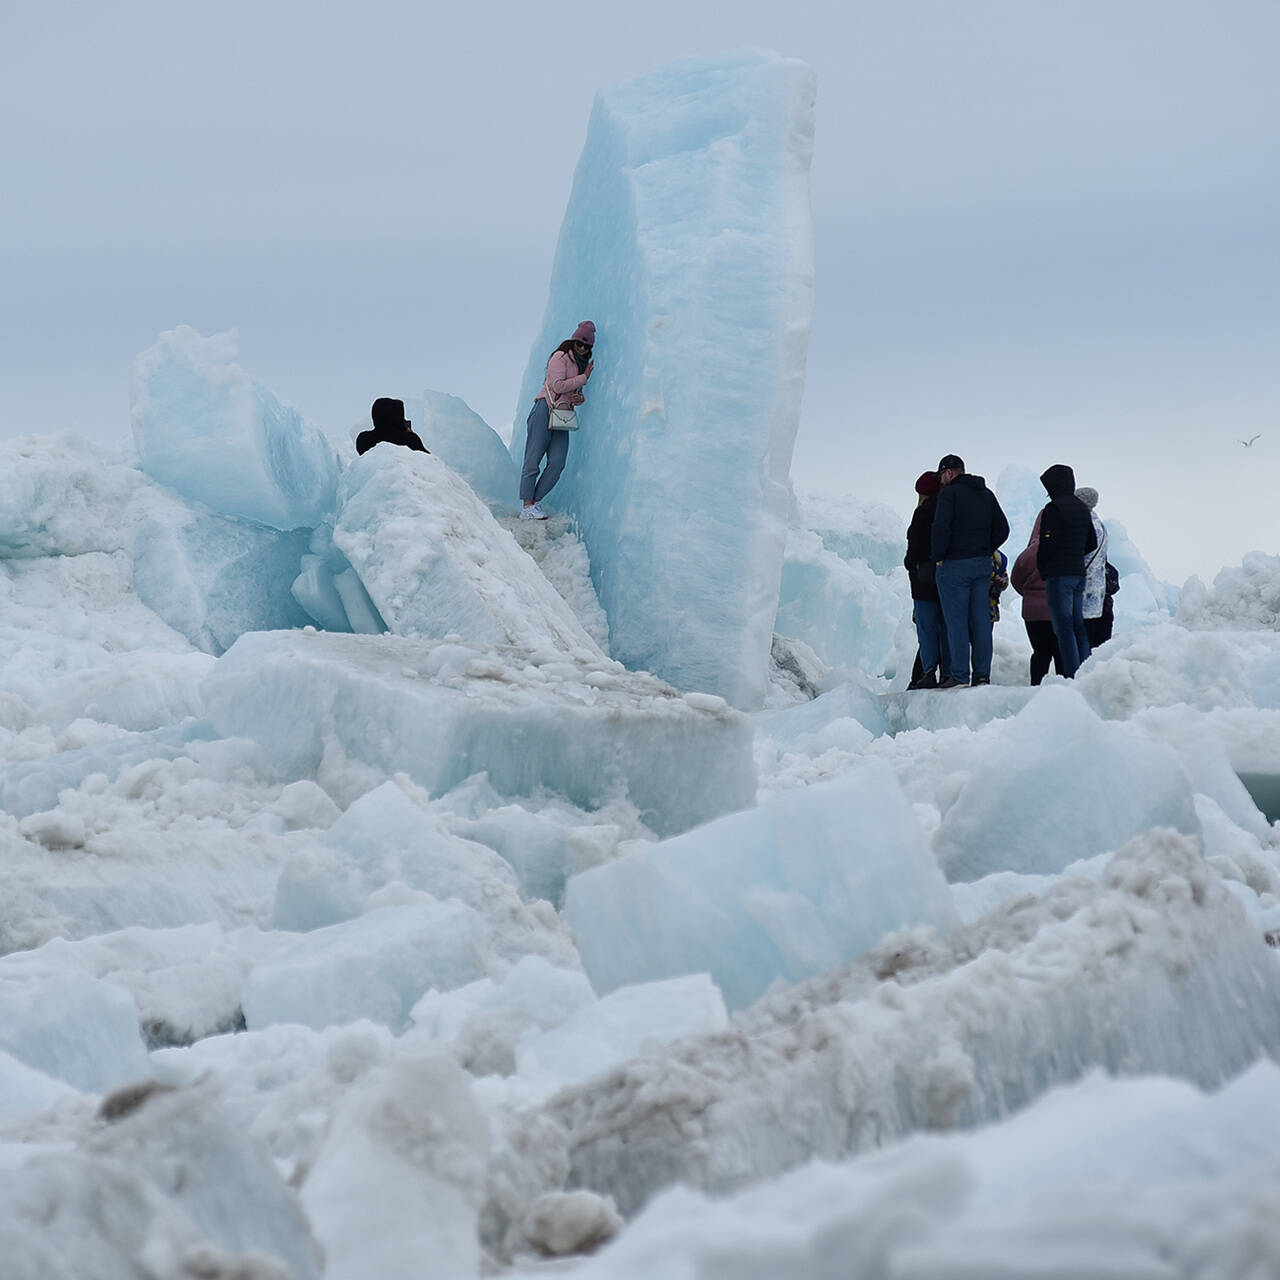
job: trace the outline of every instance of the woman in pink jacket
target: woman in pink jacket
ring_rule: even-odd
[[[1040,538],[1040,515],[1037,515],[1030,540],[1026,549],[1016,559],[1010,577],[1011,586],[1022,596],[1022,617],[1033,650],[1030,662],[1030,684],[1039,686],[1052,661],[1055,672],[1062,674],[1061,661],[1052,625],[1045,584],[1037,568],[1037,555]]]
[[[580,323],[570,338],[558,346],[549,358],[544,383],[527,418],[527,433],[520,487],[522,503],[521,519],[544,519],[548,516],[539,503],[560,479],[567,455],[569,430],[551,429],[550,418],[551,409],[567,409],[582,404],[585,398],[582,390],[593,371],[592,353],[595,335],[595,324],[588,320]],[[545,457],[545,468],[538,474]]]

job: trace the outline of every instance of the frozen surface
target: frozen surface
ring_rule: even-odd
[[[583,317],[597,323],[596,362],[565,473],[547,505],[575,516],[590,554],[593,580],[609,620],[611,653],[629,667],[649,669],[681,689],[718,693],[739,707],[758,707],[764,698],[788,507],[788,471],[801,403],[813,291],[809,170],[814,128],[814,76],[805,65],[770,54],[740,53],[683,61],[598,94],[563,224],[544,322],[533,345],[516,412],[511,454],[523,458],[525,416],[544,378],[547,357]]]
[[[565,914],[576,934],[584,965],[597,991],[609,991],[623,984],[709,971],[731,1007],[741,1007],[760,995],[776,978],[791,981],[839,966],[872,947],[885,933],[907,925],[949,922],[951,901],[936,864],[924,846],[910,808],[888,769],[874,764],[833,781],[795,792],[655,845],[630,849],[623,858],[573,878],[566,889]],[[849,828],[849,812],[867,812],[857,831]]]
[[[518,502],[519,470],[499,435],[459,397],[428,389],[420,400],[406,402],[406,412],[414,424],[414,428],[430,452],[438,456],[471,487],[484,502],[496,508],[514,509]]]
[[[332,511],[341,462],[324,435],[262,385],[253,381],[238,363],[238,336],[234,331],[205,338],[186,325],[160,335],[156,345],[136,357],[131,380],[131,413],[134,439],[142,469],[155,480],[219,514],[240,518],[282,530],[315,527]]]
[[[376,449],[357,459],[346,471],[340,491],[341,509],[334,528],[334,544],[346,555],[386,626],[395,633],[439,641],[451,636],[476,646],[510,645],[538,654],[552,653],[585,661],[604,657],[562,598],[463,480],[436,456],[396,449]]]
[[[628,673],[606,659],[579,665],[554,656],[538,665],[525,657],[453,644],[435,645],[394,636],[360,637],[297,633],[247,635],[212,669],[203,686],[209,714],[219,732],[253,737],[285,777],[317,776],[348,801],[372,784],[401,771],[437,796],[481,770],[500,794],[527,796],[545,787],[586,808],[598,808],[621,794],[628,796],[654,831],[669,834],[752,802],[754,790],[750,723],[715,697],[679,696],[653,677]]]

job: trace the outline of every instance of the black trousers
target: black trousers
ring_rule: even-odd
[[[1062,665],[1051,621],[1024,619],[1024,625],[1033,650],[1030,662],[1030,683],[1034,686],[1040,684],[1052,664],[1056,673],[1062,674]]]

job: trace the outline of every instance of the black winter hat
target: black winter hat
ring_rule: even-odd
[[[410,425],[405,415],[405,406],[402,400],[382,396],[374,401],[371,411],[372,420],[375,426],[390,429],[399,429]]]
[[[939,473],[946,470],[952,470],[964,472],[965,468],[963,460],[959,456],[952,454],[947,454],[940,461],[937,469]]]

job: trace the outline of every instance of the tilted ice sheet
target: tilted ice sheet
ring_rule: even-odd
[[[238,335],[233,331],[206,338],[184,325],[160,335],[157,343],[135,359],[131,381],[131,411],[134,439],[142,469],[158,482],[217,513],[253,521],[281,530],[315,527],[332,511],[341,462],[325,436],[262,385],[252,380],[238,362]]]
[[[1078,858],[1115,849],[1150,828],[1164,825],[1193,834],[1199,831],[1190,782],[1174,751],[1127,726],[1100,720],[1074,689],[1047,687],[1002,729],[944,816],[933,847],[950,880],[974,880],[997,870],[1050,875]]]
[[[818,532],[793,529],[788,532],[775,627],[777,633],[802,640],[812,648],[826,665],[874,675],[894,675],[905,659],[907,667],[915,647],[914,629],[910,627],[909,585],[905,570],[898,568],[881,577],[863,561],[845,559],[825,547]]]
[[[909,925],[950,923],[950,895],[890,769],[874,763],[835,780],[792,792],[655,845],[632,845],[622,858],[570,879],[566,891],[565,914],[574,931],[585,968],[597,991],[606,992],[625,984],[708,971],[732,1008],[740,1008],[763,993],[777,978],[789,982],[833,969],[865,952],[887,933]]]
[[[814,127],[814,76],[803,64],[774,55],[746,52],[682,61],[598,95],[560,235],[547,309],[522,386],[511,450],[518,463],[523,457],[526,415],[542,383],[549,354],[587,317],[597,323],[595,365],[564,475],[547,504],[575,516],[590,553],[593,581],[609,619],[611,652],[629,667],[649,669],[680,688],[713,692],[744,708],[763,702],[785,535],[790,457],[799,419],[813,292],[812,236],[808,178]]]
[[[710,695],[679,695],[653,676],[628,672],[607,659],[578,663],[555,655],[536,660],[521,652],[431,643],[394,636],[350,636],[288,631],[244,636],[213,668],[202,685],[208,713],[220,733],[253,737],[285,778],[314,778],[345,803],[400,771],[437,796],[476,773],[485,772],[496,793],[508,797],[553,792],[588,810],[627,795],[653,832],[671,834],[754,802],[755,779],[750,721]]]
[[[898,934],[850,968],[765,998],[738,1018],[733,1035],[687,1041],[664,1057],[645,1057],[555,1100],[551,1110],[569,1130],[574,1182],[612,1195],[628,1213],[660,1187],[679,1180],[718,1193],[816,1158],[841,1159],[914,1130],[991,1121],[1095,1066],[1117,1073],[1172,1073],[1204,1086],[1218,1085],[1264,1054],[1280,1056],[1280,965],[1188,836],[1150,832],[1116,855],[1101,880],[1064,880],[1038,900],[1021,898],[945,940],[921,930]]]
[[[398,448],[376,448],[351,464],[343,478],[340,511],[334,527],[334,543],[348,558],[385,623],[394,633],[439,641],[450,635],[470,644],[518,646],[532,653],[552,653],[588,660],[604,657],[567,605],[509,533],[501,527],[468,485],[437,457]]]
[[[413,422],[414,428],[430,452],[438,456],[471,487],[484,502],[495,507],[514,509],[518,504],[519,471],[501,438],[486,422],[459,397],[428,389],[420,400],[406,401],[406,412]]]

